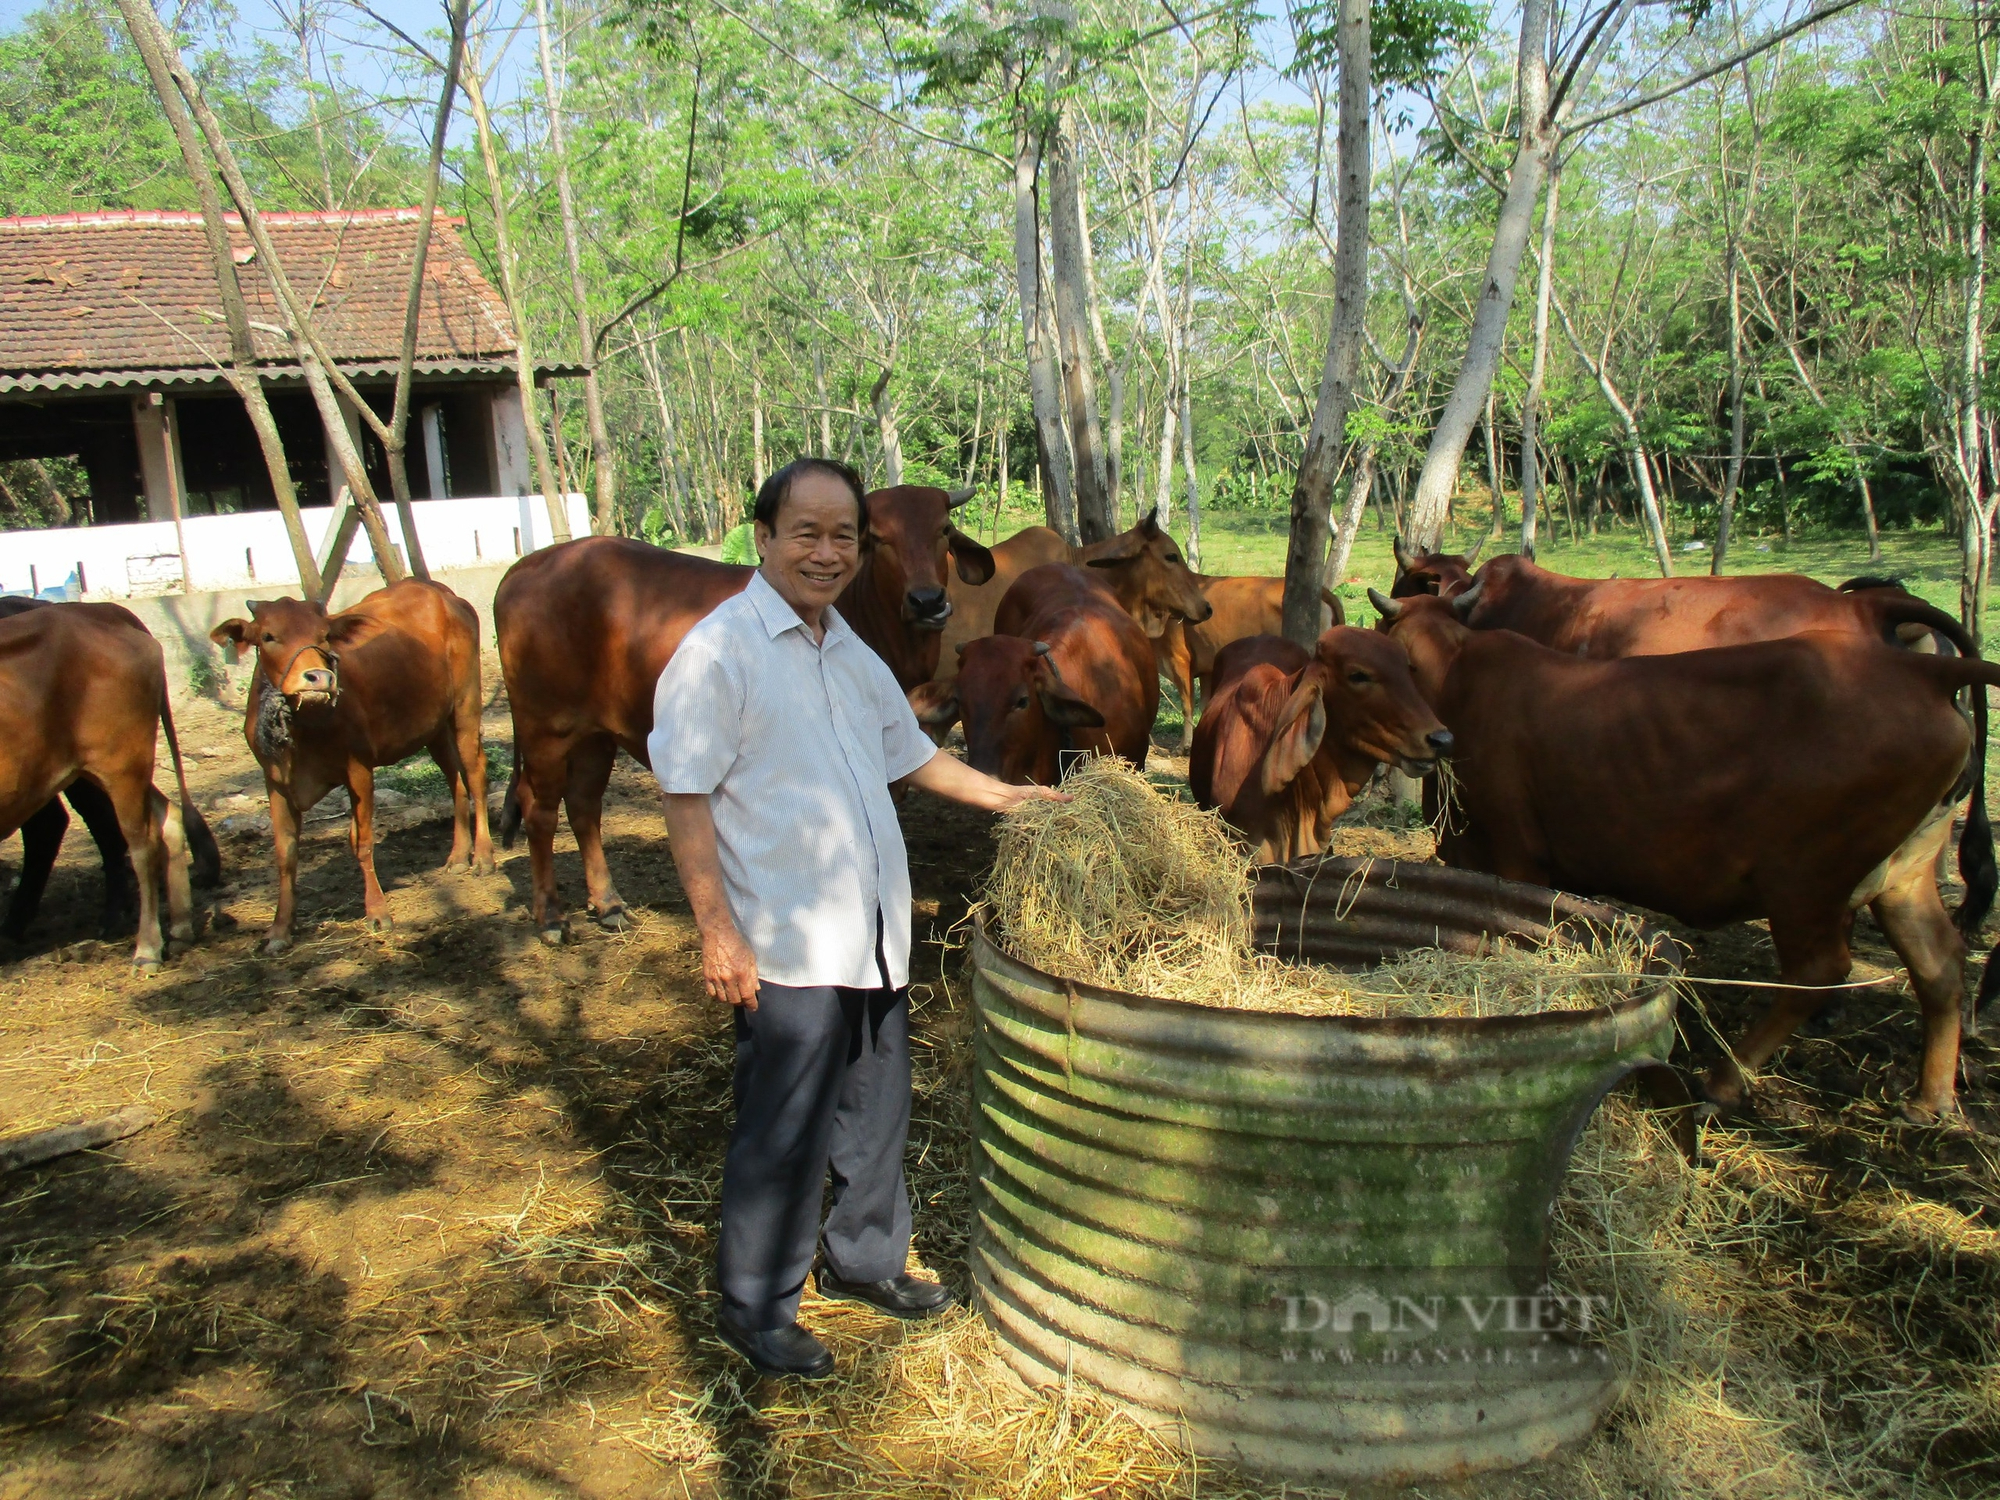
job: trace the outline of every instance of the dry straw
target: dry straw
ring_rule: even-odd
[[[1072,801],[1022,803],[1002,824],[986,897],[997,939],[1012,955],[1045,972],[1131,992],[1245,1009],[1313,1015],[1486,1016],[1599,1007],[1628,995],[1651,955],[1636,926],[1567,925],[1540,947],[1520,948],[1501,943],[1469,955],[1431,947],[1412,951],[1361,975],[1277,960],[1252,948],[1252,870],[1247,855],[1217,814],[1162,792],[1120,759],[1099,757],[1064,782]]]

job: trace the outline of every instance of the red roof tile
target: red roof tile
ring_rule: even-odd
[[[200,216],[191,212],[107,212],[0,219],[0,375],[64,370],[114,371],[212,367],[227,360],[228,340]],[[418,210],[397,209],[330,213],[274,213],[263,216],[296,294],[311,298],[319,328],[338,362],[393,363],[400,349],[403,309]],[[417,350],[419,360],[474,360],[511,351],[514,337],[502,301],[471,260],[456,232],[459,220],[438,216],[428,256]],[[234,213],[227,218],[252,322],[279,326],[274,294]],[[284,338],[259,329],[254,333],[260,360],[294,363]]]

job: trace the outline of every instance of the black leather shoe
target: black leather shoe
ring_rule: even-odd
[[[815,1271],[815,1286],[820,1295],[829,1299],[859,1302],[897,1318],[913,1320],[935,1316],[956,1305],[957,1299],[951,1291],[936,1283],[917,1279],[907,1274],[871,1282],[849,1282],[822,1266]]]
[[[719,1337],[761,1373],[773,1376],[795,1376],[810,1380],[823,1378],[832,1374],[835,1368],[833,1356],[815,1336],[795,1323],[772,1330],[747,1330],[736,1327],[726,1317],[718,1316],[715,1326]]]

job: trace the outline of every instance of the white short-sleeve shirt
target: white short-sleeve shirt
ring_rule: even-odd
[[[742,593],[722,603],[688,633],[658,680],[648,749],[652,768],[664,792],[708,795],[731,912],[755,956],[760,979],[791,986],[880,987],[875,951],[879,917],[890,984],[907,984],[912,914],[907,855],[888,785],[918,770],[936,754],[888,667],[832,609],[819,644],[796,612],[758,572]]]

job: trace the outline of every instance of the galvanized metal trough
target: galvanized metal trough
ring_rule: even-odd
[[[1087,1382],[1202,1453],[1303,1476],[1393,1482],[1452,1477],[1531,1460],[1588,1433],[1616,1393],[1617,1373],[1589,1330],[1595,1307],[1547,1281],[1549,1214],[1575,1140],[1607,1092],[1636,1071],[1658,1098],[1687,1099],[1665,1062],[1673,1041],[1674,995],[1665,979],[1606,1009],[1487,1019],[1371,1019],[1255,1013],[1113,992],[1041,973],[1007,957],[980,931],[975,937],[977,1170],[974,1270],[981,1305],[1017,1371],[1033,1383]],[[1332,858],[1264,872],[1255,895],[1258,938],[1284,957],[1358,968],[1423,944],[1469,951],[1496,936],[1539,941],[1568,919],[1615,920],[1616,910],[1542,889],[1434,866]]]

